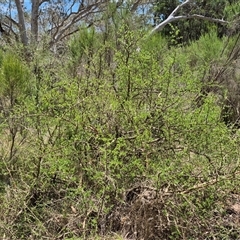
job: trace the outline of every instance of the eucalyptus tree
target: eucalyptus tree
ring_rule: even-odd
[[[0,2],[1,10],[2,8],[1,15],[0,30],[3,35],[13,35],[17,36],[20,42],[25,46],[31,43],[35,43],[41,41],[41,37],[44,33],[50,36],[48,43],[50,46],[70,35],[78,30],[76,24],[83,20],[87,24],[93,24],[94,18],[96,14],[104,10],[104,8],[108,1],[106,0],[84,0],[80,1],[76,0],[31,0],[31,2],[24,2],[24,0],[17,0],[11,1],[9,2]]]
[[[217,22],[219,25],[227,22],[223,20],[225,5],[235,1],[226,0],[210,1],[209,3],[206,1],[191,0],[181,1],[176,0],[166,1],[159,1],[131,0],[124,1],[106,0],[32,0],[29,2],[24,2],[24,0],[0,0],[0,31],[1,35],[6,37],[10,41],[14,37],[25,46],[41,41],[43,35],[48,36],[47,45],[51,47],[56,43],[79,30],[79,26],[82,22],[86,26],[90,26],[94,25],[98,27],[102,16],[106,16],[109,4],[115,4],[117,9],[126,8],[131,14],[140,15],[140,9],[145,7],[146,11],[144,13],[146,17],[149,10],[153,12],[154,16],[148,23],[154,22],[155,27],[150,33],[161,30],[172,21],[178,22],[182,19],[197,19]],[[178,23],[184,29],[186,24]],[[199,30],[197,27],[194,31]]]
[[[237,17],[237,9],[239,9],[239,1],[233,0],[216,0],[212,1],[198,0],[188,0],[184,1],[176,0],[169,0],[165,1],[153,1],[153,18],[154,28],[151,33],[158,31],[161,31],[165,36],[169,36],[172,31],[172,27],[178,28],[181,36],[181,42],[187,42],[198,39],[201,35],[209,31],[210,27],[216,27],[218,31],[218,35],[221,36],[228,32],[227,23]],[[170,28],[169,23],[173,23]],[[179,20],[186,20],[183,22]]]

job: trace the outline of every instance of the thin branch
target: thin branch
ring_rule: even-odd
[[[10,17],[6,15],[4,16],[12,23],[19,28],[19,23],[18,23],[13,19]]]
[[[68,32],[60,37],[58,40],[59,41],[61,41],[67,37],[70,36],[75,33],[79,31],[81,29],[79,28],[73,30],[69,32]],[[88,28],[92,26],[93,24],[93,22],[92,22],[89,24],[88,25],[86,28]]]
[[[39,6],[40,6],[45,2],[50,2],[50,0],[42,0],[41,2],[40,0]]]
[[[171,16],[175,16],[176,14],[179,10],[181,8],[191,2],[191,0],[186,0],[186,1],[176,7],[170,15]]]
[[[3,26],[8,29],[8,32],[5,34],[9,35],[10,32],[14,35],[17,40],[17,36],[18,36],[16,32],[14,32],[14,31],[11,26],[10,26],[7,24],[3,22],[2,21],[2,26]]]
[[[177,19],[175,20],[186,19],[199,19],[206,20],[212,22],[214,22],[222,24],[228,24],[229,22],[222,19],[218,19],[204,16],[205,15],[192,14],[194,15],[180,16],[174,17]]]
[[[76,3],[76,0],[74,0],[71,5],[67,10],[66,12],[67,12],[71,11],[72,13],[72,9]],[[81,8],[81,5],[80,6]]]
[[[142,0],[136,0],[135,4],[134,2],[133,5],[130,10],[131,12],[135,12],[136,11],[138,7],[141,3]]]
[[[53,34],[53,38],[51,41],[50,45],[51,45],[58,41],[63,37],[65,32],[70,29],[70,27],[85,17],[91,14],[96,13],[99,11],[95,11],[102,2],[98,2],[87,7],[79,12],[73,12],[59,24],[57,25],[55,29],[55,33]],[[53,28],[52,30],[54,30]]]

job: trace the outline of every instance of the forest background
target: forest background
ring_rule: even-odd
[[[130,1],[60,0],[10,1],[0,0],[0,221],[0,233],[1,239],[162,239],[239,239],[240,233],[239,152],[240,100],[240,4],[238,0],[186,0],[150,1],[138,0]]]

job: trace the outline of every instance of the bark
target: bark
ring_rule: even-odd
[[[40,3],[39,0],[32,0],[31,18],[31,36],[32,42],[37,42],[38,40],[38,21],[39,11],[39,7]]]
[[[26,29],[24,14],[21,1],[19,0],[15,0],[15,3],[17,8],[19,23],[20,38],[23,45],[26,46],[28,45],[28,39]]]

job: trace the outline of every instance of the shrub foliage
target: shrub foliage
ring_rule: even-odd
[[[150,39],[144,39],[144,32],[137,29],[132,30],[126,23],[116,32],[110,29],[107,37],[92,29],[83,29],[68,42],[68,51],[58,55],[37,50],[32,55],[32,61],[26,63],[17,54],[8,50],[0,55],[0,126],[1,186],[0,234],[7,239],[89,239],[93,234],[104,235],[114,232],[131,239],[179,239],[234,238],[239,231],[236,225],[230,232],[227,224],[222,223],[221,216],[226,215],[227,199],[233,194],[237,198],[239,181],[239,132],[223,122],[223,111],[226,101],[233,91],[227,84],[221,84],[221,78],[215,78],[219,68],[226,70],[233,69],[231,77],[232,84],[239,85],[239,69],[236,65],[240,55],[230,58],[234,51],[239,52],[236,46],[237,38],[219,40],[215,33],[209,33],[188,46],[169,47],[165,39],[160,36],[154,36]]]

